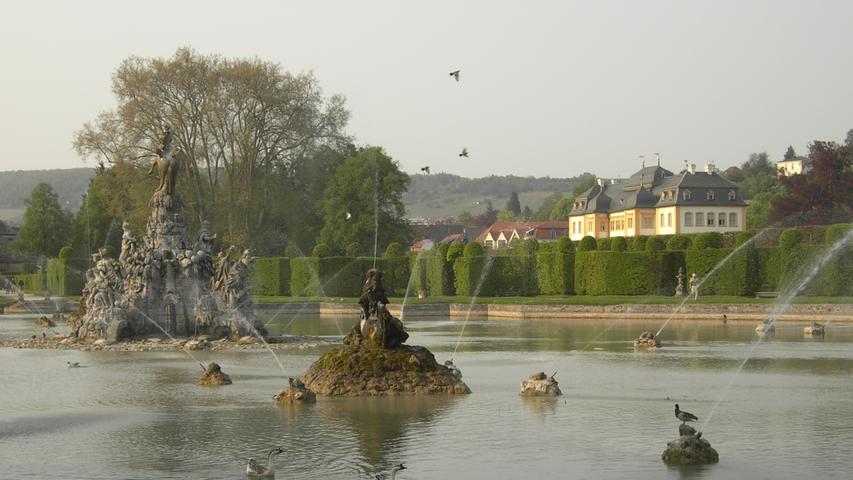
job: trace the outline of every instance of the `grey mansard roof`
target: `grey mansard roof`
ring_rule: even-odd
[[[658,166],[642,168],[627,180],[612,180],[601,185],[596,184],[576,198],[570,216],[594,213],[612,213],[639,208],[651,208],[671,206],[742,206],[746,205],[736,185],[725,179],[717,172],[699,172],[691,173],[685,171],[677,175]],[[734,200],[729,198],[730,191],[735,193]],[[712,191],[714,198],[709,200],[708,193]],[[685,198],[685,191],[689,191],[690,198]]]

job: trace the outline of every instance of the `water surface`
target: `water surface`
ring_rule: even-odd
[[[4,384],[0,392],[0,478],[177,478],[243,479],[247,457],[266,458],[265,452],[279,444],[286,452],[275,460],[277,478],[367,479],[401,461],[409,467],[398,479],[518,479],[533,473],[570,478],[847,478],[853,463],[853,327],[831,326],[824,341],[802,337],[802,326],[780,325],[776,335],[759,346],[706,427],[701,425],[756,337],[753,324],[671,323],[662,334],[666,346],[653,353],[634,352],[630,342],[643,330],[657,330],[662,322],[470,320],[455,359],[473,393],[469,396],[344,399],[320,398],[316,404],[279,409],[270,397],[287,383],[268,351],[258,350],[198,353],[201,362],[218,361],[235,384],[219,388],[194,385],[201,369],[180,352],[96,352],[0,349]],[[721,464],[698,468],[668,468],[659,458],[668,441],[675,439],[678,422],[672,414],[674,402],[700,417],[699,426],[720,454]],[[451,356],[463,322],[407,318],[411,343],[428,346],[442,362]],[[280,316],[269,327],[271,331],[336,337],[350,328],[352,319]],[[555,372],[565,395],[556,400],[519,398],[519,382],[536,371]],[[0,338],[21,338],[42,332],[33,325],[34,316],[0,316]],[[300,375],[327,347],[278,352],[289,375]],[[88,368],[66,369],[65,361],[79,361]]]

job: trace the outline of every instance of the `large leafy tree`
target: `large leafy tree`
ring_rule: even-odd
[[[114,208],[120,203],[110,204],[110,197],[116,198],[115,194],[110,196],[108,190],[112,178],[105,170],[100,170],[91,180],[80,209],[73,220],[73,235],[72,242],[75,264],[86,265],[90,259],[90,255],[103,246],[113,246],[116,250],[120,248],[122,230],[121,225],[123,212],[121,208]]]
[[[411,230],[404,218],[405,208],[402,199],[410,180],[408,175],[400,170],[399,165],[394,161],[379,147],[369,147],[348,158],[337,169],[325,189],[322,204],[324,223],[320,236],[321,240],[338,253],[343,253],[349,244],[358,244],[362,250],[360,254],[373,254],[374,234],[378,223],[378,252],[383,251],[391,241],[408,244],[411,238]]]
[[[740,169],[741,181],[733,179],[738,185],[741,193],[745,198],[750,199],[760,192],[766,192],[776,189],[778,183],[777,179],[778,175],[774,163],[770,161],[767,152],[749,154],[749,159],[741,165]]]
[[[30,197],[25,201],[26,207],[21,228],[18,232],[15,248],[20,252],[31,257],[53,257],[57,255],[61,247],[67,244],[70,233],[70,215],[60,206],[57,195],[48,183],[39,183],[32,191]]]
[[[839,145],[833,142],[815,141],[809,147],[810,170],[803,174],[779,177],[785,194],[773,201],[769,221],[787,224],[821,224],[852,221],[853,217],[853,147]]]
[[[139,207],[139,197],[150,196],[155,181],[145,176],[161,137],[164,124],[171,127],[182,174],[178,176],[178,188],[184,199],[188,220],[197,223],[203,219],[211,220],[225,242],[248,246],[252,238],[273,229],[281,229],[275,209],[285,201],[284,180],[291,178],[291,167],[325,146],[336,148],[349,142],[342,132],[349,115],[340,96],[324,97],[316,79],[310,73],[294,74],[284,71],[280,65],[255,58],[226,58],[215,55],[201,55],[188,48],[181,48],[170,59],[131,57],[122,62],[113,77],[113,90],[118,104],[116,110],[103,113],[76,133],[74,145],[79,154],[115,166],[127,163],[130,167],[120,172],[118,181],[126,189],[131,211]],[[305,207],[297,203],[287,203],[295,212]],[[137,227],[145,221],[136,216],[134,222]]]

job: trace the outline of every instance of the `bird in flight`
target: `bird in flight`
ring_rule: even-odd
[[[455,82],[459,82],[460,75],[460,71],[462,70],[456,70],[449,73],[449,75],[453,77],[457,81]]]
[[[467,147],[465,147],[459,155],[459,157],[469,157],[469,153],[467,149]]]
[[[428,166],[426,166],[421,168],[421,171],[426,173],[427,175],[430,174],[430,167]]]

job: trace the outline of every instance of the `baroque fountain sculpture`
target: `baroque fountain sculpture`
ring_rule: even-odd
[[[173,156],[172,133],[167,126],[149,174],[159,171],[159,182],[150,202],[151,212],[144,237],[140,240],[132,232],[128,223],[124,223],[119,259],[109,258],[106,248],[91,256],[95,265],[87,271],[80,309],[72,321],[77,338],[115,341],[153,333],[165,332],[170,335],[185,336],[204,334],[219,338],[247,334],[267,335],[264,325],[255,317],[248,281],[254,259],[246,249],[237,261],[232,261],[228,256],[233,247],[213,258],[215,235],[211,233],[209,221],[202,221],[194,242],[190,241],[183,215],[183,202],[175,187],[179,166],[178,159]]]

